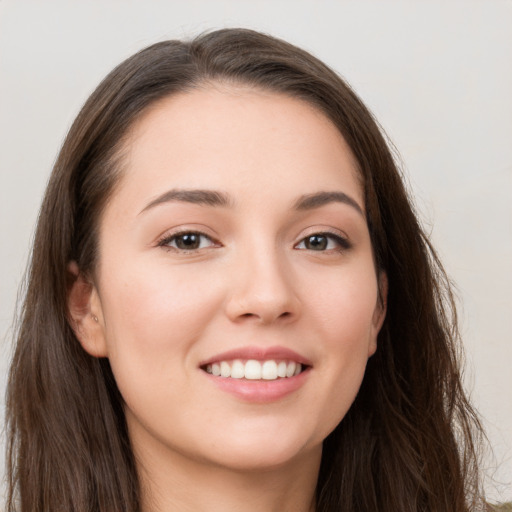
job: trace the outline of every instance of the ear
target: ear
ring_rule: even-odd
[[[384,271],[380,271],[378,277],[378,293],[377,302],[372,319],[372,327],[371,338],[369,348],[369,357],[373,355],[377,348],[377,338],[385,319],[387,308],[388,287],[389,285],[387,275]]]
[[[68,273],[68,293],[67,298],[69,322],[77,338],[85,351],[94,357],[107,357],[107,349],[104,331],[104,324],[100,299],[97,291],[93,283],[88,280],[80,271],[76,262],[72,261],[68,265],[67,269]]]

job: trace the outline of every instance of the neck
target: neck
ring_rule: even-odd
[[[143,458],[138,454],[139,473],[141,481],[143,512],[195,512],[199,511],[218,512],[282,512],[315,512],[315,491],[320,461],[321,453],[308,454],[279,467],[262,469],[242,470],[221,467],[187,459],[177,454],[167,455],[164,462],[162,452],[156,461],[153,455]]]

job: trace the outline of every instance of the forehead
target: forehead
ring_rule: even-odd
[[[131,188],[138,193],[144,192],[147,197],[162,192],[161,187],[170,187],[228,189],[245,184],[245,189],[260,190],[274,189],[292,193],[296,186],[298,193],[304,193],[304,189],[344,188],[362,202],[362,188],[356,159],[337,128],[319,109],[302,100],[285,95],[244,86],[232,86],[218,84],[167,97],[155,103],[135,122],[127,136],[124,147],[123,170],[120,188]]]

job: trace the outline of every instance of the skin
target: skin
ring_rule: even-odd
[[[87,281],[73,262],[69,268],[77,277],[68,301],[78,337],[86,351],[96,357],[108,357],[125,403],[126,418],[143,485],[144,511],[314,511],[314,493],[324,439],[343,418],[359,390],[368,358],[374,353],[386,309],[378,295],[386,296],[386,278],[376,272],[365,214],[362,188],[355,159],[337,129],[322,113],[300,100],[247,88],[217,85],[166,98],[155,105],[133,126],[125,147],[123,176],[100,221],[99,264],[93,279]],[[282,398],[262,403],[244,400],[219,388],[200,366],[201,362],[225,351],[249,346],[263,348],[276,345],[294,350],[311,363],[300,388]],[[228,197],[228,204],[214,206],[178,200],[162,201],[161,195],[170,190],[215,190]],[[341,192],[355,202],[331,201],[313,208],[296,209],[297,200],[316,192]],[[181,231],[205,233],[198,249],[182,251],[172,236]],[[328,232],[327,245],[319,250],[310,244],[312,234]],[[349,242],[339,244],[336,235]]]

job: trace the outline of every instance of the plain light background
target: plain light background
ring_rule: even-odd
[[[10,335],[17,292],[26,263],[42,193],[64,135],[83,102],[107,72],[135,51],[162,39],[190,37],[205,30],[231,26],[254,28],[283,38],[312,52],[344,76],[369,106],[400,151],[408,179],[424,223],[457,287],[461,301],[460,318],[467,355],[466,386],[483,417],[495,456],[486,458],[488,495],[495,500],[512,500],[512,95],[512,2],[499,0],[469,1],[402,1],[238,0],[138,1],[0,0],[0,339],[2,343],[0,363],[0,389],[3,395],[11,346]]]

